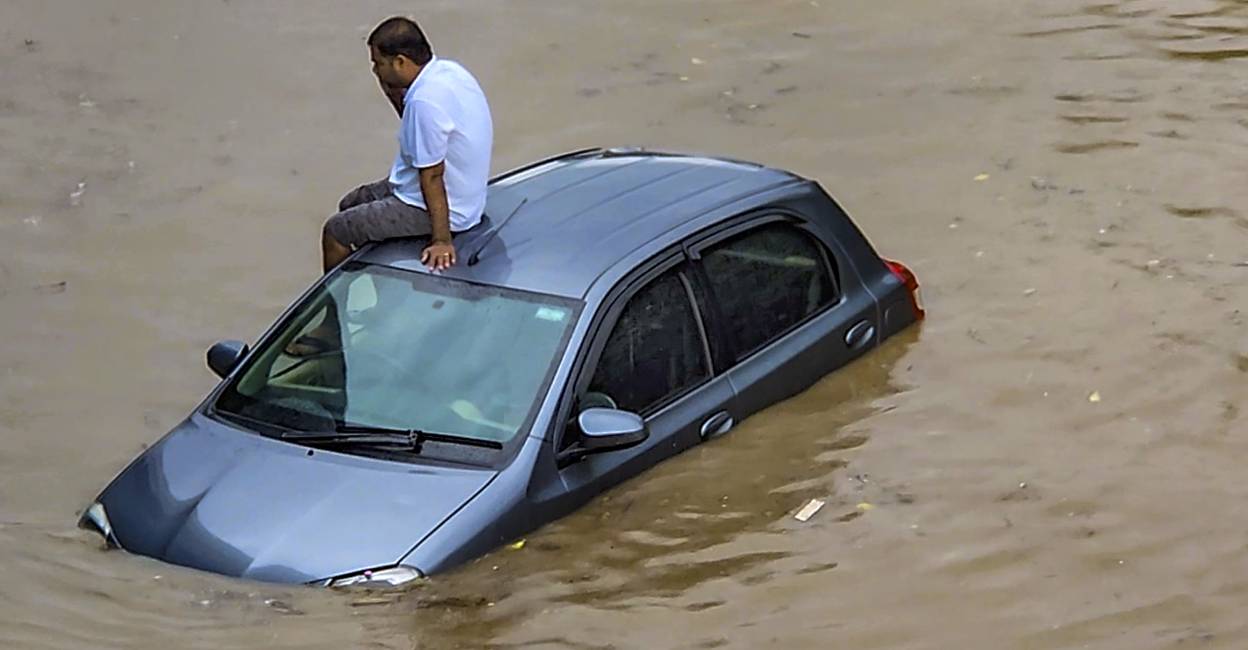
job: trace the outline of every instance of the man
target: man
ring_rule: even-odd
[[[421,262],[436,272],[445,270],[458,262],[452,234],[472,228],[480,222],[485,204],[493,135],[492,120],[486,99],[476,79],[458,63],[436,57],[418,24],[404,17],[392,17],[379,24],[368,37],[373,73],[402,121],[398,135],[399,150],[388,178],[356,188],[341,199],[338,212],[325,222],[322,233],[323,270],[327,273],[363,244],[392,238],[430,236],[430,244],[422,251]],[[340,349],[341,337],[336,304],[331,298],[323,322],[288,345],[285,352],[296,357],[321,354]]]
[[[373,73],[402,120],[398,135],[399,150],[388,178],[354,189],[340,201],[339,212],[326,221],[322,235],[323,268],[327,273],[363,243],[398,237],[430,236],[430,244],[422,251],[421,262],[437,272],[455,265],[457,258],[452,235],[478,225],[484,208],[493,137],[492,119],[486,98],[475,78],[458,63],[436,57],[418,24],[404,17],[392,17],[379,24],[368,37]]]

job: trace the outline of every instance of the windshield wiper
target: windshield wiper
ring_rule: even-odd
[[[350,425],[340,425],[331,432],[309,431],[286,431],[280,437],[286,440],[313,444],[336,445],[366,445],[393,446],[419,453],[424,442],[438,442],[496,449],[503,449],[503,444],[497,441],[415,429],[400,429],[381,427]]]

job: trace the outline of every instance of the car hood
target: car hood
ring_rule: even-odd
[[[126,550],[181,565],[223,574],[274,582],[306,582],[393,565],[490,482],[497,472],[383,461],[306,448],[248,433],[196,415],[137,458],[100,496],[118,544]]]

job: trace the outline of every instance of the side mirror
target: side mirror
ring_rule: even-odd
[[[577,419],[581,434],[579,445],[581,453],[595,453],[623,449],[639,444],[648,438],[649,432],[644,420],[637,414],[621,410],[608,408],[588,408],[581,412]]]
[[[215,344],[207,351],[207,366],[220,377],[224,378],[230,374],[249,350],[248,345],[242,341],[226,340]]]

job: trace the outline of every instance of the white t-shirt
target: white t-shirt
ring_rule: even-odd
[[[479,223],[485,206],[493,137],[492,119],[486,98],[476,79],[460,64],[434,56],[424,67],[406,91],[404,109],[398,135],[399,149],[389,179],[395,196],[407,204],[428,209],[419,185],[419,169],[445,162],[444,180],[450,211],[450,225],[453,232],[465,231]]]

